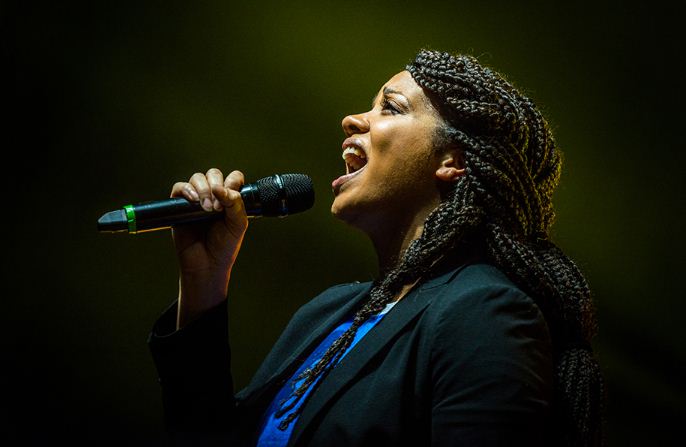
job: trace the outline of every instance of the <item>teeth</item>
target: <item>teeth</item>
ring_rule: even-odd
[[[345,148],[345,149],[342,154],[342,158],[345,160],[346,159],[346,155],[351,154],[363,159],[367,159],[365,153],[361,150],[355,147],[350,146],[350,147]]]

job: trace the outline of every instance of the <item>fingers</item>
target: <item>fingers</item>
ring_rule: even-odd
[[[219,170],[211,173],[210,170],[207,176],[210,186],[212,195],[218,203],[219,207],[228,206],[233,206],[233,204],[240,196],[240,190],[244,183],[244,176],[242,172],[238,171],[232,171],[224,180]],[[217,203],[215,203],[215,209],[219,210]],[[216,175],[218,173],[221,175]]]
[[[204,174],[199,172],[192,175],[188,182],[178,182],[173,185],[170,197],[184,197],[190,201],[199,202],[205,211],[220,211],[226,207],[235,208],[238,203],[242,209],[242,200],[239,192],[245,181],[243,173],[237,170],[233,171],[224,179],[223,173],[218,168],[211,168]]]
[[[212,195],[209,182],[205,174],[198,172],[191,176],[189,183],[193,189],[197,192],[199,199],[200,204],[205,211],[212,211],[214,198]]]
[[[234,170],[227,176],[225,181],[224,186],[233,190],[239,191],[242,186],[244,185],[245,181],[244,174],[240,171]]]
[[[185,182],[178,182],[173,185],[172,191],[169,197],[184,197],[190,201],[199,201],[199,196],[193,187],[189,183]]]
[[[223,207],[221,203],[217,194],[221,194],[221,189],[223,189],[224,178],[222,172],[216,168],[212,168],[207,171],[205,177],[208,183],[211,202],[212,208],[217,211],[221,211]]]
[[[244,214],[244,208],[240,190],[244,183],[244,176],[242,172],[235,170],[228,175],[224,181],[222,186],[217,186],[213,191],[216,197],[220,200],[221,204],[226,210],[229,215],[232,214],[239,215]]]

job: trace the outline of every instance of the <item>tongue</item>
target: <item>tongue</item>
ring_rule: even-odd
[[[351,177],[354,173],[350,173],[352,174],[347,174],[339,177],[333,181],[331,186],[335,193],[336,191],[337,193],[337,189]]]
[[[332,189],[333,189],[335,193],[337,193],[339,188],[346,182],[363,171],[366,166],[365,164],[363,167],[356,171],[349,174],[343,175],[336,179],[332,182]]]

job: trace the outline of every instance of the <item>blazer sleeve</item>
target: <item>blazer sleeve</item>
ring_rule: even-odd
[[[549,332],[543,316],[531,298],[516,288],[503,286],[476,289],[450,302],[442,311],[437,319],[431,353],[432,395],[432,446],[545,446],[552,391],[552,358]]]
[[[225,301],[179,330],[175,330],[177,306],[176,302],[164,312],[155,324],[148,339],[148,345],[157,369],[162,392],[165,428],[172,439],[180,444],[197,445],[198,441],[203,445],[243,445],[246,436],[239,431],[240,423],[236,408],[231,370],[231,355],[228,337],[227,303]]]

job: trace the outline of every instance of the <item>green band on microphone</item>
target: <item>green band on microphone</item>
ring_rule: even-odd
[[[133,205],[125,205],[124,208],[126,214],[128,226],[128,232],[131,233],[136,233],[136,220],[135,211]]]

